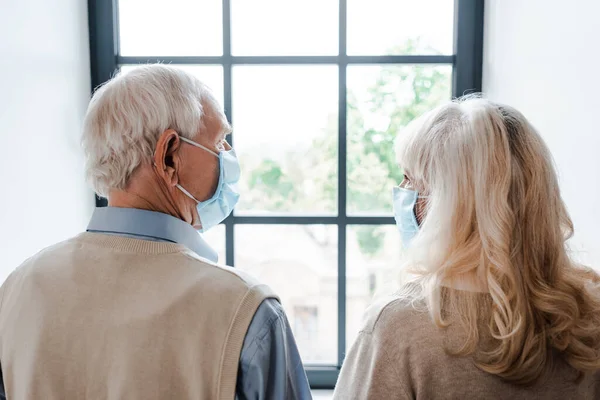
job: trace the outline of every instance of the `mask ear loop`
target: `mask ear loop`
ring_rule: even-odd
[[[195,201],[197,202],[195,203],[200,203],[200,201],[199,201],[190,193],[180,185],[178,184],[176,184],[176,187],[180,190],[187,196]]]
[[[180,185],[176,183],[176,187],[184,193],[184,194],[198,203],[199,203],[199,201],[185,189]],[[153,162],[153,166],[156,168],[158,168],[158,166],[156,164],[156,162]]]
[[[413,207],[413,212],[415,219],[416,224],[417,222],[417,226],[421,227],[422,223],[419,223],[419,220],[416,209],[416,201],[415,203],[415,207]],[[432,197],[433,196],[428,195],[424,196],[417,195],[417,200],[420,199],[428,199]]]
[[[202,145],[184,137],[180,136],[180,140],[194,146],[202,149],[210,153],[218,158],[219,158],[219,154],[213,151]]]
[[[210,153],[216,157],[219,158],[219,154],[216,153],[202,145],[195,142],[191,140],[181,136],[179,136],[179,139],[184,142],[194,146],[202,149]],[[182,185],[177,184],[176,187],[184,193],[184,194],[198,203],[200,203],[191,193],[181,186]],[[155,161],[153,166],[157,167]]]

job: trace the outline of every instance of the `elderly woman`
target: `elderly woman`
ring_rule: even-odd
[[[108,197],[109,207],[96,209],[86,233],[56,245],[30,258],[8,278],[1,289],[0,322],[0,359],[4,393],[8,399],[264,399],[310,399],[309,385],[285,314],[273,291],[240,271],[216,264],[216,252],[198,235],[225,220],[239,199],[235,184],[241,175],[236,155],[225,139],[231,128],[210,90],[194,76],[172,67],[151,64],[117,76],[95,92],[86,115],[83,136],[87,175],[96,192]]]
[[[469,98],[442,106],[413,121],[398,141],[398,161],[405,174],[404,180],[393,192],[396,221],[405,247],[405,266],[411,277],[397,294],[374,305],[368,311],[362,331],[347,356],[338,381],[334,398],[340,399],[599,399],[600,395],[600,290],[598,275],[570,260],[564,241],[572,235],[573,226],[561,197],[551,156],[542,139],[522,114],[510,107],[477,98]]]

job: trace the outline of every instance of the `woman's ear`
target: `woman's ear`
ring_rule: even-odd
[[[170,186],[175,186],[178,182],[178,175],[181,162],[179,154],[179,150],[181,145],[181,141],[177,132],[171,128],[162,133],[158,139],[154,156],[154,163],[160,177]]]

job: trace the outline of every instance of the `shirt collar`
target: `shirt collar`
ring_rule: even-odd
[[[90,232],[104,233],[139,237],[141,239],[162,240],[184,245],[198,255],[213,262],[218,262],[218,256],[215,250],[211,248],[198,231],[189,224],[175,217],[163,213],[131,208],[102,207],[96,208],[87,229]]]

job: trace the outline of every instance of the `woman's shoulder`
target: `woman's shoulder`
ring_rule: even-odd
[[[417,301],[397,295],[391,295],[377,299],[366,311],[363,320],[363,327],[362,332],[370,334],[381,334],[392,333],[396,335],[422,327],[434,327],[434,326],[424,301]]]

